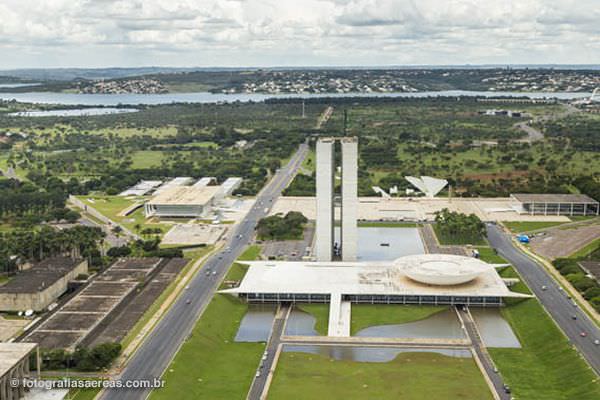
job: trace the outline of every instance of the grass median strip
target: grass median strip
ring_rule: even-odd
[[[269,400],[292,399],[298,400],[329,399],[362,400],[367,399],[405,399],[418,400],[441,399],[492,399],[491,394],[477,366],[472,358],[458,358],[430,352],[409,352],[400,354],[391,362],[362,362],[333,360],[321,355],[289,352],[281,355],[269,393]]]

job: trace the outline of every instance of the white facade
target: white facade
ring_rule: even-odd
[[[353,137],[350,137],[341,139],[342,153],[342,188],[341,223],[341,239],[342,261],[355,261],[357,258],[357,252],[358,230],[357,224],[358,206],[358,195],[357,191],[358,181],[358,146],[357,139]]]
[[[316,233],[315,253],[318,261],[331,261],[333,256],[334,226],[334,204],[333,200],[334,186],[334,147],[335,141],[331,138],[325,138],[317,141],[316,146]]]

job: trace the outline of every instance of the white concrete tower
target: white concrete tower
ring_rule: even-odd
[[[357,190],[358,182],[358,143],[356,137],[345,137],[341,139],[342,161],[342,182],[341,205],[341,252],[343,261],[355,261],[357,257],[358,230],[357,226],[358,202]]]
[[[316,144],[316,213],[316,235],[315,252],[317,261],[332,261],[333,255],[334,231],[334,148],[335,142],[333,138],[320,138]]]

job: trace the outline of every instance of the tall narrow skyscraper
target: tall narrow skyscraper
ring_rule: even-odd
[[[357,259],[357,242],[358,238],[357,225],[357,209],[358,205],[357,190],[357,169],[358,156],[357,139],[353,137],[343,137],[341,138],[322,138],[317,141],[316,148],[316,208],[317,212],[316,221],[316,232],[315,253],[317,261],[331,261],[334,256],[334,197],[335,183],[334,176],[336,171],[334,152],[336,139],[341,142],[342,157],[341,174],[341,229],[340,242],[342,261],[353,261]]]
[[[357,245],[358,237],[357,218],[358,198],[357,194],[358,178],[358,145],[356,137],[345,137],[341,139],[342,157],[342,184],[341,207],[341,253],[343,261],[355,261],[357,258]]]
[[[334,229],[334,150],[335,142],[333,138],[322,138],[317,141],[316,148],[316,198],[317,202],[316,207],[316,235],[315,252],[317,260],[322,261],[331,261],[333,257]]]

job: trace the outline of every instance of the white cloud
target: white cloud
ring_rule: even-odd
[[[598,63],[600,59],[600,11],[596,0],[507,0],[503,1],[467,0],[148,0],[0,0],[0,68],[31,66],[177,65],[336,65],[504,63]]]

